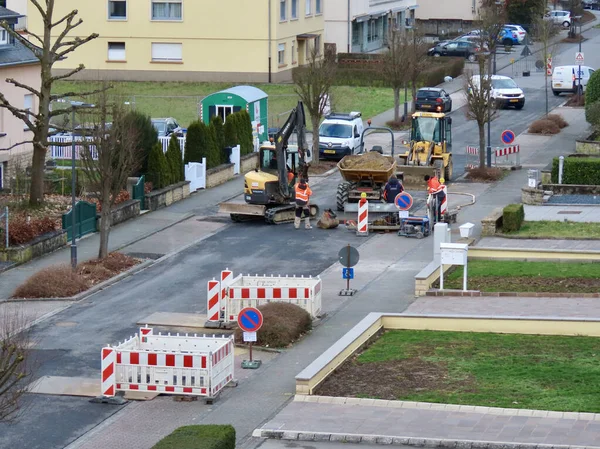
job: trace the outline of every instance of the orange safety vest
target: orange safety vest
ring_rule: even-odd
[[[300,189],[300,184],[302,183],[297,183],[295,187],[295,194],[296,200],[302,201],[308,204],[309,198],[312,194],[310,187],[306,183],[306,189]]]
[[[443,187],[435,176],[434,178],[430,178],[427,182],[428,188],[428,193],[435,194],[440,192],[443,191]]]

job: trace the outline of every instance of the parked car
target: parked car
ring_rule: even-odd
[[[576,93],[580,85],[582,93],[585,92],[585,89],[592,74],[595,70],[588,66],[567,65],[569,66],[558,66],[554,68],[552,76],[552,91],[555,96],[558,96],[562,93]],[[581,68],[581,72],[579,72],[579,68]]]
[[[471,42],[465,41],[451,41],[445,44],[439,44],[428,50],[428,55],[435,57],[446,56],[460,56],[464,57],[471,62],[475,62],[477,59],[477,55],[481,52],[480,48]]]
[[[505,27],[498,33],[498,42],[506,46],[519,45],[519,36],[517,32]]]
[[[521,25],[505,24],[504,28],[511,31],[512,32],[517,34],[517,39],[519,44],[523,42],[527,34],[527,32]]]
[[[349,113],[332,113],[326,116],[325,120],[321,124],[319,128],[319,150],[320,158],[325,159],[340,159],[347,155],[362,153],[362,147],[361,138],[364,128],[361,112],[351,112]]]
[[[179,135],[183,135],[183,130],[174,118],[171,117],[167,118],[151,118],[152,125],[153,125],[157,131],[159,137],[167,137],[173,134]]]
[[[446,93],[444,89],[432,87],[427,87],[418,89],[415,104],[416,110],[432,111],[439,112],[450,112],[452,109],[452,100],[449,94]]]
[[[525,103],[525,96],[523,92],[512,78],[506,76],[496,75],[492,75],[491,80],[492,87],[490,95],[492,101],[496,106],[500,108],[512,106],[519,110],[523,108]],[[480,75],[474,75],[471,80],[472,84],[475,88],[479,88],[481,80]]]
[[[467,41],[472,43],[477,46],[483,45],[482,46],[482,48],[486,51],[488,50],[488,46],[487,42],[481,42],[481,37],[477,35],[470,35],[466,34],[468,35],[463,35],[453,40],[456,41]]]
[[[584,9],[599,10],[600,10],[600,0],[583,0],[582,4]]]
[[[553,22],[563,26],[565,28],[570,27],[572,19],[571,18],[571,13],[568,11],[557,10],[553,10],[546,13],[545,19],[553,21]]]

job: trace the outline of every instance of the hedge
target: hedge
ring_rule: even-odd
[[[595,71],[590,78],[586,87],[585,98],[585,112],[586,120],[597,127],[600,123],[598,115],[598,104],[600,101],[600,71]]]
[[[151,121],[150,117],[138,111],[131,111],[123,116],[122,123],[123,129],[131,129],[139,143],[142,151],[142,160],[140,168],[136,175],[147,173],[148,169],[149,156],[154,146],[158,141],[158,134]]]
[[[170,177],[170,184],[174,184],[185,180],[184,167],[182,155],[180,145],[177,136],[174,134],[172,134],[166,154],[166,159],[168,164]]]
[[[160,189],[170,184],[171,179],[169,165],[162,149],[162,146],[158,141],[154,146],[148,158],[148,166],[146,174],[146,181],[151,182],[154,189]]]
[[[523,204],[508,204],[503,210],[503,218],[502,216],[503,230],[505,232],[511,232],[518,231],[521,227],[524,220],[524,211]]]
[[[230,425],[192,425],[180,427],[157,443],[152,449],[235,449],[235,442],[236,438],[235,429]]]
[[[600,158],[590,158],[566,157],[564,161],[562,184],[586,185],[600,185]],[[558,183],[558,176],[559,158],[554,158],[551,177],[552,183]]]

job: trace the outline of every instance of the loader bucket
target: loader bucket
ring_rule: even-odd
[[[435,171],[434,167],[430,166],[404,165],[398,165],[396,168],[396,175],[402,182],[405,187],[418,188],[426,189],[427,183],[423,180],[425,175],[435,176]]]

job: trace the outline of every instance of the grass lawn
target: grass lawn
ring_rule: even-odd
[[[506,235],[524,238],[532,237],[537,238],[556,238],[579,239],[600,239],[600,223],[572,222],[544,221],[537,221],[531,222],[525,221],[519,231],[505,233]]]
[[[208,95],[235,85],[230,83],[170,82],[121,82],[113,84],[116,92],[123,96],[123,101],[134,103],[137,109],[153,117],[175,117],[182,126],[186,127],[198,117],[201,99]],[[393,108],[393,90],[388,88],[333,86],[331,94],[332,108],[339,112],[361,111],[366,119]],[[283,125],[290,111],[297,103],[298,99],[293,84],[259,84],[254,85],[269,94],[269,128]],[[77,92],[91,90],[91,82],[62,81],[55,83],[54,93]],[[310,122],[307,116],[307,124],[310,130]],[[400,102],[404,101],[402,92]]]
[[[571,263],[485,260],[470,260],[468,264],[468,289],[492,292],[551,292],[594,293],[600,291],[600,263]],[[462,289],[463,267],[458,267],[444,278],[444,288],[451,289]]]
[[[325,381],[318,394],[365,397],[495,407],[584,412],[600,412],[600,385],[597,381],[600,375],[600,339],[591,337],[576,337],[403,330],[387,332],[363,353],[343,366]]]

